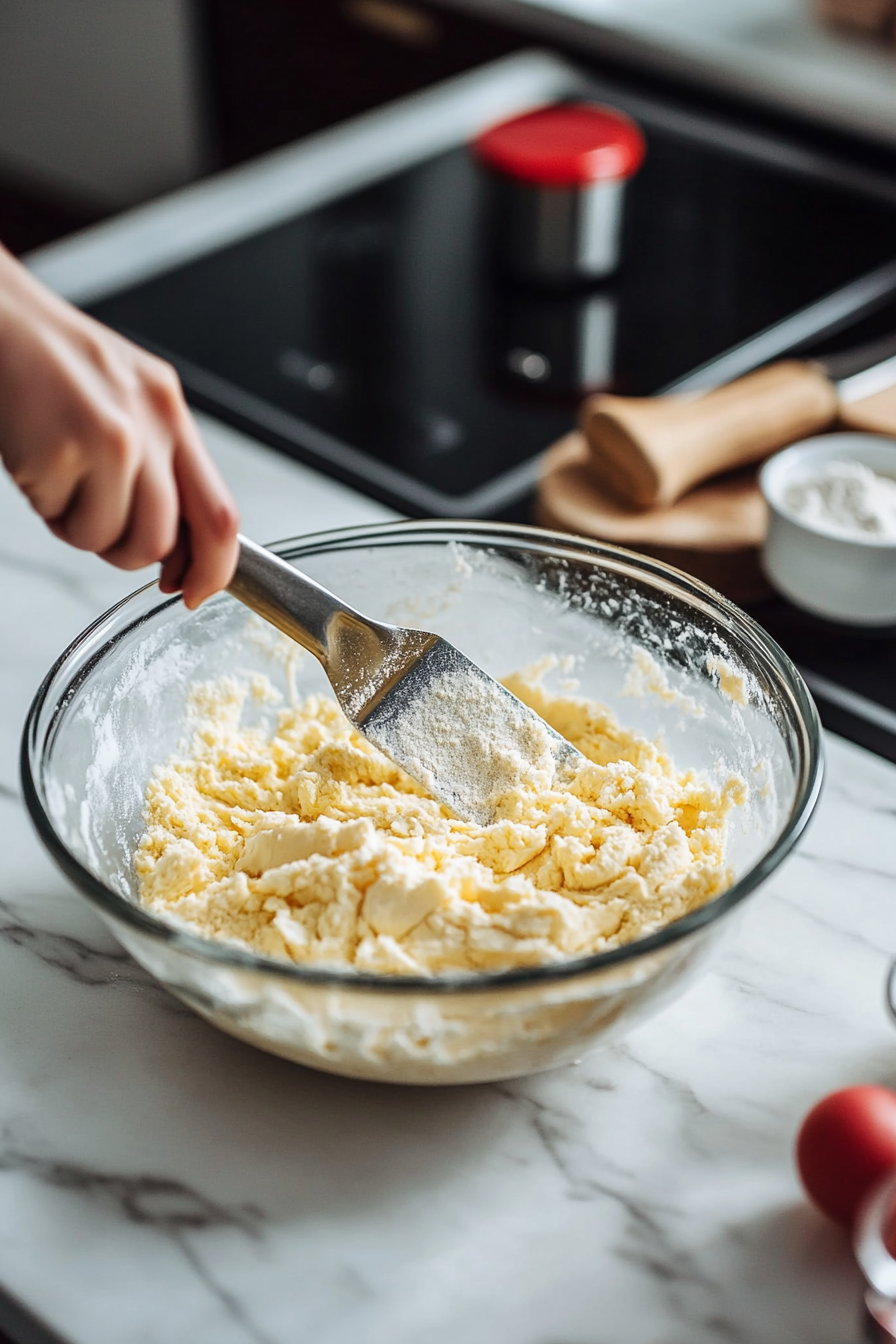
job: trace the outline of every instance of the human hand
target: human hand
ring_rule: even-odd
[[[0,246],[0,457],[13,479],[54,534],[75,547],[96,553],[125,571],[161,562],[161,591],[181,591],[190,609],[229,583],[236,565],[238,514],[231,496],[202,443],[173,368],[51,294]]]

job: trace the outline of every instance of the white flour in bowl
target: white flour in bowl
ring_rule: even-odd
[[[896,480],[878,474],[862,463],[855,461],[832,461],[825,464],[817,474],[790,485],[784,492],[784,501],[787,508],[800,522],[816,530],[847,538],[896,543]]]

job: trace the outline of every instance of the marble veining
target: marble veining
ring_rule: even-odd
[[[255,1240],[259,1239],[265,1215],[250,1205],[230,1207],[222,1206],[185,1182],[155,1175],[103,1172],[35,1154],[17,1145],[10,1135],[4,1134],[0,1152],[0,1171],[24,1174],[28,1179],[59,1190],[72,1192],[92,1202],[106,1206],[114,1218],[150,1229],[171,1241],[183,1257],[185,1264],[238,1328],[244,1329],[247,1338],[268,1344],[269,1337],[256,1328],[244,1306],[215,1275],[188,1234],[216,1228],[232,1228]]]
[[[214,1031],[138,969],[51,864],[28,826],[17,780],[18,739],[29,700],[55,657],[90,619],[140,581],[56,544],[5,481],[0,482],[0,591],[6,635],[0,646],[0,839],[5,862],[0,887],[0,1285],[70,1344],[295,1344],[643,1344],[849,1343],[858,1340],[858,1279],[844,1237],[804,1205],[790,1161],[793,1136],[802,1113],[824,1091],[856,1081],[896,1082],[896,1032],[884,1008],[883,979],[896,942],[896,767],[830,737],[828,782],[818,818],[794,855],[745,914],[718,967],[676,1004],[616,1046],[560,1071],[497,1085],[440,1090],[380,1087],[316,1074],[257,1052]],[[263,539],[390,516],[388,511],[205,420],[202,427],[243,505],[245,531]]]
[[[97,947],[83,939],[38,928],[28,924],[25,918],[19,918],[0,901],[0,940],[26,952],[46,966],[83,986],[103,986],[110,990],[121,989],[147,994],[155,999],[159,1010],[167,1014],[188,1015],[191,1011],[173,997],[124,951],[114,943],[109,947]]]

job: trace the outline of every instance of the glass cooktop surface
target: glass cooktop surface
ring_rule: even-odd
[[[85,305],[99,317],[174,361],[194,403],[410,514],[525,517],[542,450],[573,426],[582,393],[599,387],[639,396],[677,385],[707,388],[787,352],[834,353],[896,332],[896,187],[792,146],[591,85],[592,96],[625,108],[641,123],[649,146],[644,166],[627,190],[620,270],[602,285],[554,293],[514,283],[500,268],[500,240],[491,236],[483,178],[460,134],[398,168],[368,174],[279,216],[168,263]],[[863,633],[821,623],[776,599],[754,612],[804,670],[827,725],[896,761],[896,631]],[[231,203],[239,215],[244,201],[238,192]]]
[[[535,477],[524,467],[574,423],[576,404],[587,389],[604,388],[632,394],[653,393],[894,257],[896,202],[859,191],[834,171],[799,163],[772,142],[740,146],[664,116],[662,109],[637,107],[648,142],[647,161],[627,189],[621,267],[610,280],[590,288],[552,294],[511,282],[493,257],[501,242],[490,237],[483,177],[463,144],[92,304],[94,314],[174,360],[193,399],[286,449],[327,469],[411,514],[492,515],[526,493]]]

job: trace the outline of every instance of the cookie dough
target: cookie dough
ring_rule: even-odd
[[[588,758],[568,785],[547,790],[523,783],[505,793],[496,823],[485,827],[458,821],[354,730],[331,698],[312,696],[296,707],[278,709],[272,730],[243,726],[246,697],[272,702],[275,693],[263,677],[244,685],[228,678],[194,687],[190,701],[195,730],[189,747],[156,771],[146,790],[145,833],[134,856],[141,898],[150,911],[208,938],[223,940],[267,957],[386,975],[497,971],[559,962],[629,943],[698,907],[731,884],[725,861],[726,816],[744,797],[744,784],[735,778],[720,788],[676,768],[658,745],[620,727],[607,709],[580,696],[549,692],[536,672],[511,676],[504,683]]]

